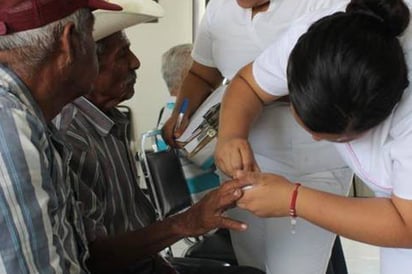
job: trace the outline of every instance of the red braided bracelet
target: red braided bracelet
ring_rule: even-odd
[[[291,218],[291,233],[294,234],[296,233],[296,229],[295,231],[296,225],[296,216],[297,218],[296,210],[296,203],[298,192],[298,190],[301,185],[300,183],[296,183],[295,186],[295,188],[292,194],[290,202],[289,211],[289,215]]]

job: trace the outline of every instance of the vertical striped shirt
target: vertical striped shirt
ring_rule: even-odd
[[[61,155],[70,155],[65,152],[65,147],[60,140],[55,130],[47,125],[39,107],[22,81],[10,70],[0,65],[0,273],[82,273],[87,272],[84,263],[88,253],[86,240],[84,236],[84,228],[70,182],[76,181],[75,174],[70,174],[66,167],[69,158],[62,158]]]
[[[124,114],[114,108],[105,114],[83,96],[67,105],[55,119],[55,124],[72,148],[72,157],[69,165],[82,181],[76,181],[79,200],[81,205],[88,240],[92,243],[97,237],[113,236],[125,232],[140,229],[154,222],[156,217],[154,208],[139,187],[136,163],[129,146],[128,132],[129,122]],[[131,267],[133,273],[158,273],[157,268],[162,267],[168,267],[164,260],[156,255],[137,262]]]
[[[113,235],[142,228],[155,221],[155,213],[154,209],[139,187],[136,163],[129,147],[127,132],[129,122],[123,113],[114,108],[107,113],[101,111],[83,96],[65,107],[61,113],[55,120],[55,124],[64,134],[68,143],[72,146],[73,153],[70,165],[74,171],[88,187],[79,194],[85,216],[86,229],[89,241],[93,241],[97,236]],[[92,215],[87,212],[95,213],[100,211],[101,215]],[[97,199],[89,199],[93,196]]]

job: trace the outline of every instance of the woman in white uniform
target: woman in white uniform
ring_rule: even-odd
[[[222,83],[223,78],[232,79],[238,70],[253,60],[267,47],[272,43],[298,18],[305,14],[327,9],[337,3],[348,2],[340,0],[218,0],[211,0],[201,23],[192,54],[194,61],[177,99],[175,111],[163,128],[165,138],[169,144],[174,144],[174,138],[178,136],[186,126],[190,116],[212,91]],[[343,195],[348,194],[352,173],[331,144],[324,142],[314,142],[309,134],[296,123],[289,111],[289,102],[278,102],[264,108],[264,114],[254,123],[249,135],[250,145],[254,152],[253,158],[261,170],[281,174],[292,180],[298,180],[308,186],[325,191]],[[302,223],[300,227],[302,233],[293,237],[289,230],[289,222],[288,218],[269,219],[259,218],[243,210],[236,209],[229,212],[230,216],[241,220],[249,224],[247,232],[241,233],[231,232],[232,240],[238,262],[242,265],[255,266],[269,273],[284,274],[294,274],[298,273],[313,274],[325,273],[335,235],[308,222]],[[184,98],[189,98],[189,106],[180,129],[174,132],[179,109]],[[310,160],[314,153],[320,157],[315,161]]]
[[[412,270],[412,92],[408,80],[408,71],[411,67],[412,39],[409,29],[398,39],[409,24],[409,10],[402,0],[353,0],[344,12],[335,13],[340,7],[323,12],[316,12],[301,19],[252,64],[243,68],[231,83],[224,98],[221,116],[221,125],[217,151],[222,153],[217,160],[221,168],[228,173],[233,172],[239,164],[245,163],[243,156],[251,152],[235,150],[241,140],[240,136],[247,134],[247,126],[262,107],[262,102],[269,102],[289,93],[293,113],[300,124],[317,140],[326,140],[334,143],[343,157],[359,177],[375,191],[376,198],[347,198],[299,185],[297,180],[289,180],[281,176],[265,173],[237,171],[236,175],[243,184],[251,184],[252,188],[246,190],[237,205],[262,217],[291,217],[290,230],[295,232],[295,236],[301,234],[300,225],[305,220],[345,237],[375,245],[381,246],[381,274],[410,274]],[[334,14],[318,21],[311,26],[313,22],[328,14]],[[240,127],[246,130],[239,133]]]

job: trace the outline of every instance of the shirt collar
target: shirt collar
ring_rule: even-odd
[[[114,121],[97,107],[91,102],[83,96],[75,100],[73,103],[83,114],[88,121],[94,126],[96,130],[100,135],[104,136],[108,135],[111,130],[115,125],[115,121]]]

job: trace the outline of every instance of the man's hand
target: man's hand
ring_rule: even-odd
[[[220,228],[224,228],[242,231],[247,229],[247,225],[238,221],[225,217],[223,214],[226,210],[234,206],[236,201],[241,197],[242,193],[241,188],[245,183],[234,181],[230,181],[225,183],[219,188],[212,191],[207,194],[197,203],[185,212],[175,216],[178,227],[186,237],[202,235],[213,229]]]

